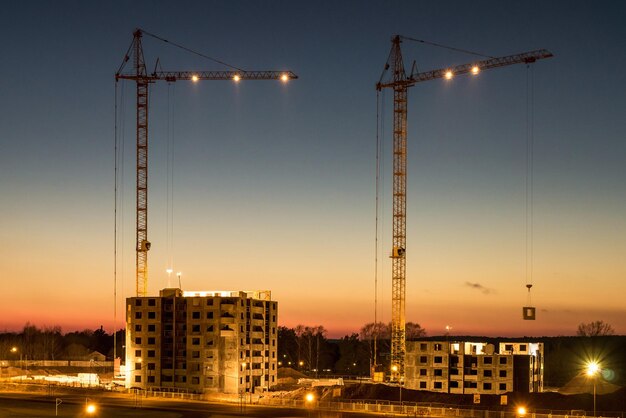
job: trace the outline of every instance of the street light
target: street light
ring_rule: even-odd
[[[399,387],[399,402],[402,403],[402,381],[400,380],[398,381]],[[399,369],[397,365],[393,364],[395,365],[392,365],[391,369],[394,375],[398,372]]]
[[[20,361],[19,366],[20,368],[24,368],[24,363],[22,358],[22,354],[21,350],[19,350],[18,351],[18,347],[14,346],[10,349],[11,353],[15,354],[19,351],[20,352]],[[26,366],[26,370],[27,372],[27,368]]]
[[[86,413],[89,415],[94,415],[97,409],[95,404],[91,403],[90,403],[86,405]]]
[[[593,416],[596,417],[596,390],[597,376],[600,371],[600,365],[595,361],[590,361],[587,365],[586,373],[588,377],[593,379]]]
[[[244,378],[248,378],[248,376],[246,376],[246,369],[250,369],[249,376],[251,376],[251,371],[252,365],[251,361],[249,366],[247,362],[243,362],[242,365],[243,370]],[[248,392],[248,381],[244,379],[244,403],[247,397],[246,392]],[[251,390],[250,393],[250,403],[252,403],[252,399]]]

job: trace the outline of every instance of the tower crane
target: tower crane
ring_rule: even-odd
[[[392,304],[391,357],[391,381],[404,382],[406,344],[405,323],[406,259],[406,190],[407,156],[407,89],[418,83],[441,78],[450,79],[455,76],[469,73],[476,75],[485,70],[516,64],[531,64],[538,60],[553,57],[552,53],[544,49],[531,51],[508,56],[496,57],[455,66],[418,73],[414,64],[408,76],[405,71],[401,49],[401,43],[403,39],[427,43],[427,42],[397,35],[391,39],[392,45],[388,60],[379,81],[375,86],[378,91],[387,88],[393,89],[394,96],[393,117],[393,167],[392,210],[393,216],[392,227]],[[392,73],[385,82],[384,79],[389,69]]]
[[[136,236],[136,293],[139,297],[147,295],[148,287],[148,267],[147,254],[151,245],[148,239],[148,129],[149,85],[158,81],[174,82],[180,80],[197,82],[203,80],[228,80],[236,82],[243,80],[280,80],[284,82],[298,78],[292,71],[246,71],[215,60],[234,69],[226,71],[165,71],[156,69],[148,75],[144,58],[142,43],[142,38],[144,34],[192,52],[188,49],[175,44],[141,29],[136,29],[133,33],[133,40],[126,53],[123,61],[115,75],[116,82],[120,80],[130,80],[136,82]],[[133,66],[131,72],[122,72],[132,57]]]

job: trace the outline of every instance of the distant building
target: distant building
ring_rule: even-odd
[[[215,392],[240,394],[265,390],[277,382],[277,302],[271,300],[271,291],[228,291],[184,292],[179,289],[163,289],[158,297],[133,297],[127,299],[126,320],[126,386],[146,389],[187,391],[196,393]]]
[[[476,342],[438,341],[406,341],[405,374],[404,386],[411,389],[460,394],[502,394],[508,392],[543,392],[543,372],[544,352],[543,343],[521,342],[500,342],[497,348],[492,344]]]

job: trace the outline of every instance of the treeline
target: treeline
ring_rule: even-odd
[[[106,356],[107,360],[112,360],[114,352],[113,348],[114,338],[113,334],[109,334],[101,328],[93,330],[76,331],[63,334],[60,326],[44,326],[42,329],[28,322],[20,332],[0,333],[0,358],[8,360],[74,360],[86,358],[95,351]],[[125,334],[125,330],[119,330],[116,335],[117,345],[117,356],[123,358],[123,350]]]
[[[375,364],[389,365],[390,351],[390,324],[366,324],[359,331],[338,339],[329,339],[325,328],[321,325],[311,326],[299,325],[293,328],[278,327],[278,357],[279,367],[290,367],[312,376],[335,375],[369,376],[371,366]],[[619,385],[626,385],[626,336],[600,335],[578,332],[579,336],[549,337],[502,338],[449,335],[427,337],[425,330],[415,323],[407,323],[406,332],[407,340],[430,340],[477,341],[496,344],[502,340],[544,342],[544,386],[549,387],[560,387],[584,371],[586,363],[593,360],[599,362],[604,380]],[[28,322],[20,332],[0,333],[0,360],[79,360],[89,356],[95,351],[105,355],[107,360],[112,360],[114,337],[102,328],[64,333],[59,326],[38,328]],[[116,334],[117,349],[115,354],[124,361],[125,330],[119,330]]]
[[[390,327],[386,324],[366,324],[360,331],[339,339],[327,339],[325,327],[319,326],[298,326],[294,328],[278,327],[278,353],[280,366],[293,368],[309,375],[318,376],[331,374],[369,376],[371,364],[390,365]],[[448,335],[426,337],[426,331],[417,324],[407,324],[407,340],[424,340],[475,341],[496,344],[502,341],[521,341],[542,342],[544,346],[544,387],[561,387],[577,376],[583,374],[587,363],[596,360],[600,365],[602,377],[605,381],[619,385],[626,385],[626,336],[604,335],[591,335],[578,332],[577,336],[506,338]],[[374,335],[377,335],[376,348],[376,362],[374,358]]]
[[[374,364],[384,364],[389,363],[391,324],[371,323],[362,327],[359,332],[347,335],[340,339],[327,339],[327,329],[320,325],[312,326],[299,325],[293,328],[283,327],[278,327],[278,348],[279,366],[290,367],[310,375],[318,375],[335,374],[359,376],[369,376],[371,368]],[[414,339],[426,336],[426,331],[418,324],[410,322],[406,324],[406,339]]]

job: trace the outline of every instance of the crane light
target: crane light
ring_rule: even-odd
[[[445,78],[449,80],[450,79],[453,77],[453,72],[451,70],[447,70],[445,73]]]
[[[241,78],[240,77],[238,74],[235,74],[233,77],[233,81],[238,82],[239,82]]]
[[[290,79],[289,78],[287,74],[285,73],[284,72],[281,76],[281,81],[286,82]]]
[[[193,82],[197,82],[199,80],[198,76],[194,74],[195,75],[192,75],[191,79]]]
[[[471,72],[473,75],[477,75],[480,71],[480,68],[476,65],[472,67]]]

